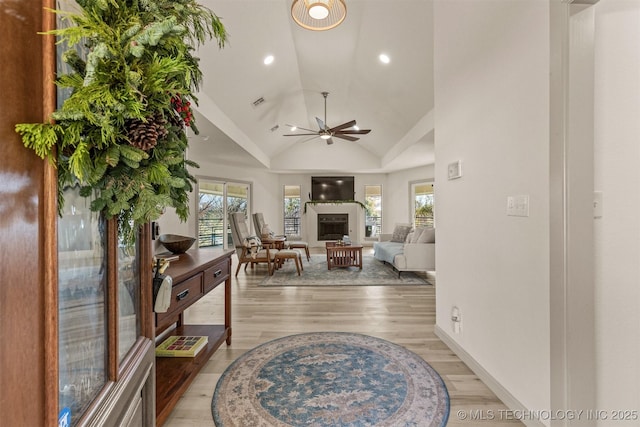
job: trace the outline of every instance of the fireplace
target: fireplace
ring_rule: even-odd
[[[329,213],[325,214],[319,213],[317,217],[317,240],[320,241],[337,240],[342,239],[344,235],[349,235],[349,215],[341,213]]]

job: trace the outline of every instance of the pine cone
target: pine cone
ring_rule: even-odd
[[[138,148],[144,151],[149,151],[157,145],[159,135],[154,121],[151,117],[147,122],[137,119],[131,120],[127,125],[127,132],[130,145]]]
[[[155,123],[156,130],[158,133],[158,139],[164,139],[168,134],[168,127],[167,129],[168,122],[160,111],[154,115],[153,120],[154,125]]]
[[[172,112],[168,114],[168,122],[172,125],[181,129],[184,127],[184,123],[182,119],[177,113]]]

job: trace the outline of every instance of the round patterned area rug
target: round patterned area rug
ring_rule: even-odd
[[[217,383],[212,402],[213,419],[217,427],[246,426],[386,426],[393,427],[404,426],[441,427],[446,425],[449,413],[449,396],[442,378],[428,363],[411,351],[385,340],[361,334],[323,332],[294,335],[267,342],[242,355],[227,368]]]

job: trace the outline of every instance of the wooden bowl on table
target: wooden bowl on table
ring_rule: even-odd
[[[192,246],[196,239],[192,237],[172,234],[163,234],[158,238],[161,244],[169,251],[174,254],[180,254],[184,253]]]

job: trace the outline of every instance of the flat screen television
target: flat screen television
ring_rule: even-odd
[[[354,200],[354,176],[318,176],[311,178],[311,200]]]

